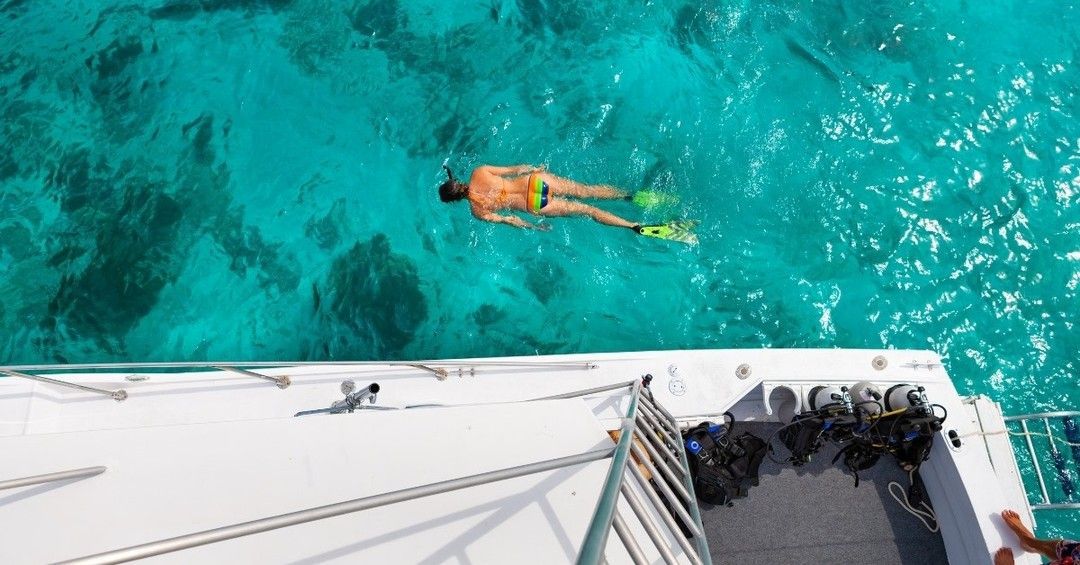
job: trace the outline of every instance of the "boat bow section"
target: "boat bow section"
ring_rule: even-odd
[[[884,389],[899,384],[917,385],[949,414],[920,473],[935,507],[950,563],[986,563],[997,548],[1017,543],[997,516],[1007,506],[1031,517],[1008,445],[987,435],[1001,417],[990,405],[963,403],[937,355],[927,351],[819,350],[670,351],[391,363],[231,363],[93,367],[6,367],[14,376],[0,377],[0,482],[106,467],[106,471],[0,490],[0,519],[7,537],[20,543],[0,545],[0,563],[29,563],[64,559],[517,465],[615,447],[606,431],[621,428],[631,395],[606,393],[565,399],[566,393],[649,379],[653,399],[683,425],[718,419],[729,410],[741,421],[777,422],[803,410],[813,388],[869,381]],[[565,562],[577,556],[610,464],[600,460],[222,542],[162,557],[174,560],[309,562],[352,560],[362,554],[366,561],[436,560]],[[1038,562],[1017,550],[1017,563]],[[629,558],[616,550],[607,560]],[[53,543],[60,530],[67,543]]]
[[[0,520],[8,543],[0,544],[0,562],[9,564],[54,562],[450,479],[615,447],[580,398],[542,402],[251,421],[221,422],[15,436],[0,439],[5,476],[32,476],[53,471],[101,466],[104,472],[0,492]],[[364,562],[453,561],[488,563],[512,561],[563,562],[575,559],[610,462],[599,460],[472,487],[206,545],[157,557],[177,563],[206,562]],[[55,543],[61,531],[64,543]]]

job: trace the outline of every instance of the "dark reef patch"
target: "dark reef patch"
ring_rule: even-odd
[[[186,20],[193,18],[204,12],[209,13],[226,10],[245,11],[248,15],[261,11],[277,11],[291,4],[293,0],[170,0],[155,8],[149,10],[148,15],[153,19]]]
[[[93,37],[103,28],[107,28],[112,31],[128,24],[134,19],[141,16],[143,11],[142,7],[137,4],[115,6],[109,7],[102,10],[98,13],[98,17],[94,25],[89,31],[87,37]]]
[[[19,82],[21,90],[25,91],[36,79],[38,75],[37,69],[31,69],[26,71],[20,79]]]
[[[19,167],[13,156],[11,151],[6,151],[2,154],[0,154],[0,182],[4,181],[15,176],[19,173]]]
[[[0,2],[0,13],[7,14],[8,19],[12,20],[16,19],[25,12],[28,4],[26,0],[4,0]]]
[[[346,203],[344,198],[338,198],[326,215],[321,218],[312,217],[306,222],[304,227],[306,236],[312,239],[323,249],[331,249],[337,246],[342,239],[341,226],[346,225]]]
[[[63,154],[47,177],[45,184],[50,191],[50,196],[60,203],[62,212],[72,213],[89,205],[110,200],[115,189],[113,184],[100,178],[99,173],[106,171],[107,165],[103,158],[92,160],[90,152],[83,148],[77,148]]]
[[[143,53],[143,47],[141,39],[136,36],[130,36],[122,39],[118,38],[112,41],[108,46],[86,60],[86,66],[92,70],[96,71],[98,80],[103,81],[117,77],[139,56]]]
[[[408,25],[408,19],[402,12],[398,0],[370,0],[356,2],[347,13],[353,29],[365,36],[374,38],[383,41]]]
[[[703,8],[695,3],[691,3],[680,8],[675,17],[675,36],[680,47],[686,52],[693,44],[706,41],[708,16],[702,13]]]
[[[19,53],[15,51],[11,51],[4,56],[0,58],[0,74],[5,75],[13,73],[24,65],[25,61],[24,57]]]
[[[51,255],[46,264],[50,267],[56,268],[64,266],[77,260],[85,254],[87,250],[83,247],[77,244],[70,244],[62,247]]]
[[[149,10],[148,15],[153,19],[187,20],[192,18],[199,14],[202,10],[201,2],[197,0],[173,0],[163,4],[156,8]]]
[[[208,231],[230,260],[229,269],[241,277],[246,277],[250,270],[256,270],[257,281],[262,289],[277,288],[281,293],[295,290],[300,285],[300,276],[296,258],[292,253],[282,251],[282,243],[268,243],[257,226],[244,224],[244,208],[232,206],[229,194],[230,174],[225,162],[218,163],[214,134],[214,116],[205,113],[182,126],[181,134],[191,142],[182,159],[186,164],[187,171],[182,181],[178,196],[191,216],[202,219],[199,229]]]
[[[399,355],[428,315],[427,301],[420,287],[420,281],[415,264],[404,255],[393,253],[386,235],[379,233],[366,242],[358,242],[348,251],[334,260],[325,283],[321,286],[326,289],[322,301],[326,311],[324,322],[330,322],[331,341],[317,354],[335,358],[382,358]],[[336,325],[344,326],[347,331],[337,331]]]
[[[212,165],[215,159],[215,153],[211,145],[213,137],[213,117],[207,114],[203,114],[191,122],[183,125],[182,130],[183,137],[191,139],[192,155],[197,162],[202,165]],[[194,134],[189,136],[190,131],[194,129]]]
[[[98,230],[95,237],[97,247],[88,267],[82,273],[65,275],[48,306],[49,319],[43,324],[46,328],[55,327],[57,319],[64,319],[66,327],[77,334],[97,340],[102,347],[111,349],[106,338],[121,338],[156,304],[160,291],[178,275],[179,263],[173,259],[171,250],[182,215],[181,206],[172,198],[163,194],[163,186],[150,184],[136,184],[126,189],[120,209],[97,220]]]
[[[499,323],[507,317],[507,313],[503,310],[491,304],[486,303],[479,306],[472,316],[473,321],[478,327],[481,332],[484,332],[486,328]]]
[[[524,267],[526,272],[525,277],[525,285],[528,290],[533,293],[542,304],[546,304],[555,296],[564,291],[566,285],[567,273],[557,262],[540,258],[534,258],[525,262]]]
[[[517,0],[517,6],[522,17],[525,30],[533,33],[546,27],[557,35],[563,35],[577,31],[582,27],[583,23],[590,20],[587,10],[588,4],[542,0]]]
[[[293,291],[299,286],[300,274],[292,267],[298,263],[291,254],[282,252],[280,243],[274,244],[267,243],[256,226],[245,225],[243,221],[243,209],[239,208],[220,215],[212,227],[214,239],[230,258],[230,270],[242,277],[246,276],[249,269],[256,269],[258,284],[264,289],[275,287],[284,293]]]
[[[163,87],[167,84],[165,78],[150,77],[150,66],[142,62],[142,58],[155,56],[147,52],[140,36],[132,34],[115,39],[105,47],[83,61],[91,74],[89,89],[92,98],[100,111],[104,127],[102,131],[108,134],[112,142],[123,143],[142,133],[148,124],[152,123],[161,106]],[[132,33],[129,25],[123,33]]]
[[[676,188],[676,183],[674,169],[670,164],[666,158],[659,157],[646,172],[640,186],[651,189],[672,189]]]

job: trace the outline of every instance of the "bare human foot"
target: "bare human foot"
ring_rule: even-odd
[[[1006,523],[1019,539],[1020,545],[1024,550],[1038,553],[1038,551],[1034,546],[1036,539],[1034,535],[1022,522],[1019,515],[1015,511],[1006,509],[1001,514],[1002,519]]]
[[[1006,547],[1002,547],[994,553],[993,565],[1013,565],[1015,562],[1012,550]]]

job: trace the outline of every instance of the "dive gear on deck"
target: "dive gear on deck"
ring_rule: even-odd
[[[737,437],[733,435],[734,416],[725,412],[726,423],[703,422],[683,433],[694,490],[699,499],[710,504],[730,505],[734,499],[747,496],[749,488],[758,484],[759,467],[764,457],[767,446],[764,440],[747,432]]]

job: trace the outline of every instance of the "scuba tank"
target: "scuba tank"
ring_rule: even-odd
[[[862,410],[867,415],[875,416],[883,412],[884,407],[882,403],[883,396],[879,387],[868,381],[861,381],[852,386],[850,394],[855,408]]]
[[[919,408],[923,413],[933,411],[925,395],[925,390],[922,386],[916,387],[909,384],[899,384],[891,387],[886,391],[885,396],[884,405],[887,411],[891,411],[905,408]]]
[[[859,472],[868,469],[877,463],[883,454],[890,453],[903,463],[915,467],[928,457],[934,436],[941,430],[946,415],[937,416],[934,406],[927,399],[923,388],[905,384],[892,386],[883,394],[878,386],[868,381],[860,381],[851,387],[815,386],[809,392],[806,400],[810,409],[795,416],[791,423],[779,429],[776,433],[790,453],[788,462],[795,466],[805,465],[826,443],[833,443],[841,448],[833,459],[834,464],[842,459],[844,467],[854,474],[858,486]]]
[[[807,403],[811,410],[814,411],[838,406],[842,399],[842,392],[839,387],[831,386],[814,386],[807,395]]]
[[[845,416],[851,416],[854,412],[852,400],[847,387],[827,387],[821,386],[812,388],[808,396],[808,403],[811,409],[795,416],[791,423],[778,430],[779,438],[791,454],[787,460],[794,466],[801,466],[811,461],[812,455],[818,452],[824,444],[824,440],[831,439],[833,435],[842,429],[836,425]]]

